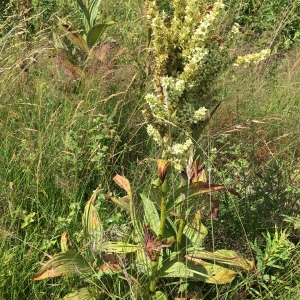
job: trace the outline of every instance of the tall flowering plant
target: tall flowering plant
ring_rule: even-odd
[[[211,252],[203,248],[203,242],[208,232],[202,221],[203,213],[199,210],[192,210],[193,204],[199,203],[199,196],[223,190],[239,196],[233,189],[206,181],[204,167],[199,163],[199,159],[193,159],[193,147],[203,129],[218,106],[218,100],[214,99],[218,78],[231,66],[244,66],[261,61],[269,55],[269,50],[243,56],[234,56],[232,50],[239,33],[239,24],[223,28],[222,23],[225,17],[225,7],[221,0],[211,4],[204,4],[199,0],[173,0],[174,14],[169,17],[159,10],[157,2],[148,0],[146,4],[147,8],[147,16],[152,33],[153,48],[155,52],[156,66],[153,81],[155,90],[146,96],[148,108],[144,110],[148,133],[163,150],[163,158],[157,161],[158,177],[147,190],[147,194],[141,194],[137,204],[129,182],[124,176],[116,175],[113,181],[127,193],[122,197],[110,197],[111,201],[129,215],[131,227],[124,235],[124,240],[110,241],[104,233],[105,229],[96,208],[97,195],[102,191],[100,187],[95,191],[85,207],[82,221],[84,237],[82,250],[78,252],[69,247],[67,235],[63,234],[61,241],[62,252],[51,257],[31,279],[40,280],[76,272],[83,273],[87,281],[94,284],[94,293],[100,295],[103,291],[99,288],[100,277],[121,274],[130,285],[130,290],[134,299],[134,290],[140,291],[146,298],[159,299],[167,299],[156,283],[166,277],[197,280],[214,284],[226,284],[232,281],[240,271],[251,271],[254,267],[254,262],[246,259],[234,251],[225,249]],[[170,167],[180,171],[184,178],[179,188],[172,187],[169,182]],[[91,292],[87,287],[81,289],[67,299],[78,299],[79,293],[87,299]],[[219,208],[218,200],[210,204],[210,214],[204,217],[215,218]],[[136,210],[142,206],[143,213]],[[132,289],[132,285],[136,285],[137,289]],[[130,262],[128,257],[135,257]]]
[[[148,1],[147,3],[147,18],[152,31],[152,40],[156,63],[154,78],[154,92],[146,95],[148,108],[144,110],[144,117],[148,124],[147,129],[148,133],[163,150],[163,158],[172,162],[175,169],[181,170],[186,163],[191,149],[201,133],[203,128],[218,105],[215,92],[217,87],[218,79],[230,66],[244,66],[261,61],[271,53],[268,48],[259,53],[237,56],[233,54],[234,45],[240,34],[239,24],[235,23],[230,27],[223,28],[222,24],[225,20],[226,12],[224,3],[220,0],[213,3],[204,3],[200,0],[173,0],[174,16],[168,16],[159,10],[158,1]]]

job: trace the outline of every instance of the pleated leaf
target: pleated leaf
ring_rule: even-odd
[[[125,254],[128,253],[135,252],[141,247],[133,244],[122,242],[114,242],[110,241],[110,242],[99,243],[97,246],[96,244],[97,250],[105,252],[114,253],[121,253]]]
[[[112,179],[115,181],[116,185],[117,184],[127,192],[128,196],[130,196],[130,198],[132,194],[131,193],[131,189],[129,181],[124,177],[118,174]]]
[[[191,241],[194,246],[201,247],[203,243],[203,241],[206,236],[208,232],[206,227],[201,223],[201,216],[200,211],[197,211],[194,218],[192,222],[188,223],[185,227],[183,232],[187,238]]]
[[[159,231],[160,221],[158,213],[154,204],[152,201],[142,194],[140,195],[143,202],[144,212],[146,220],[150,225],[150,227],[155,233],[157,236],[159,233]]]
[[[60,242],[61,249],[61,252],[67,252],[67,251],[72,249],[72,247],[70,239],[68,233],[66,231],[62,234]]]
[[[78,34],[70,25],[64,24],[60,24],[58,23],[60,28],[66,33],[66,37],[76,46],[80,48],[82,50],[87,53],[89,52],[89,48],[86,42],[81,35]]]
[[[234,268],[235,270],[248,271],[254,268],[254,262],[243,258],[243,257],[234,251],[232,250],[219,250],[214,252],[210,252],[205,250],[199,249],[190,249],[188,252],[189,256],[193,259],[208,260],[218,264],[227,265]]]
[[[75,272],[84,273],[90,272],[91,268],[84,258],[78,253],[70,249],[69,251],[61,253],[55,255],[41,267],[41,268],[30,280],[42,280],[48,278],[58,277]]]
[[[203,282],[215,284],[226,284],[231,282],[236,276],[236,272],[218,265],[207,262],[200,259],[193,259],[187,256],[186,255],[186,260],[180,261],[179,262],[177,257],[165,262],[163,266],[160,270],[160,276],[165,277],[169,277],[192,278],[197,279]]]
[[[97,20],[98,10],[99,12],[99,7],[102,1],[103,0],[90,0],[89,3],[89,7],[90,23],[92,28],[95,24]]]
[[[103,228],[98,212],[94,205],[94,203],[100,190],[99,186],[93,193],[90,199],[85,206],[85,207],[82,219],[83,228],[85,237],[88,237],[89,241],[92,241],[94,245],[95,244],[101,243],[102,235],[101,233]]]
[[[112,202],[124,210],[128,212],[130,212],[130,201],[129,197],[125,197],[127,196],[120,198],[112,197],[110,198]]]
[[[82,288],[75,291],[66,295],[62,300],[94,300],[98,299],[93,295],[97,293],[98,294],[96,289],[90,288]],[[99,291],[99,288],[98,290]]]
[[[162,292],[160,291],[156,291],[155,295],[153,297],[154,300],[168,300],[167,296]]]
[[[117,23],[110,21],[109,22],[98,24],[92,27],[88,32],[86,37],[86,41],[89,48],[91,48],[100,41],[103,34],[108,27],[113,25]]]
[[[90,14],[88,9],[85,4],[84,4],[82,0],[77,0],[78,5],[80,6],[81,10],[84,15],[85,18],[84,18],[86,30],[87,31],[92,27],[90,19]]]

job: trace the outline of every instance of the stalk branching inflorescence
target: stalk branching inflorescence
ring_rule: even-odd
[[[269,56],[271,50],[267,49],[258,53],[239,56],[235,54],[234,47],[240,32],[238,23],[229,26],[226,22],[226,13],[225,6],[221,0],[211,3],[204,3],[200,0],[173,0],[173,16],[166,15],[164,11],[160,11],[158,1],[150,1],[146,2],[147,12],[147,17],[152,34],[152,42],[155,53],[156,64],[153,82],[155,87],[154,92],[146,95],[147,108],[143,111],[144,117],[148,124],[147,129],[148,133],[163,150],[163,158],[171,161],[174,167],[179,170],[185,165],[194,142],[192,134],[209,118],[211,109],[215,107],[218,102],[217,95],[217,79],[231,66],[246,66],[252,63],[257,63]]]

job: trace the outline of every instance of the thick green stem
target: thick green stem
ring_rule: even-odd
[[[163,237],[165,229],[166,215],[166,209],[167,201],[166,197],[167,187],[167,179],[165,179],[161,187],[161,190],[163,195],[161,199],[161,204],[160,219],[159,236]]]
[[[177,234],[176,241],[175,251],[179,251],[180,249],[181,242],[182,240],[183,232],[185,225],[185,219],[182,218],[180,221],[178,230]]]
[[[167,192],[167,181],[166,178],[161,186],[161,190],[163,195],[161,199],[161,205],[160,218],[159,237],[163,237],[165,229],[166,217],[166,208],[167,200],[166,196]],[[158,278],[157,274],[158,268],[158,256],[160,255],[157,255],[157,260],[152,262],[152,272],[150,284],[149,288],[151,295],[155,294],[156,290],[157,278]]]
[[[156,291],[157,277],[158,263],[158,259],[157,261],[153,261],[152,264],[152,271],[150,284],[149,288],[150,290],[150,294],[154,295]]]

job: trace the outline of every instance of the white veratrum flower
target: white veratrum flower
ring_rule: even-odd
[[[173,145],[171,149],[171,153],[175,155],[175,156],[179,156],[179,155],[187,153],[190,148],[193,144],[191,139],[189,139],[183,144],[178,143],[174,145]]]
[[[148,124],[147,127],[147,131],[148,135],[152,137],[154,141],[158,143],[160,145],[162,145],[163,142],[161,137],[157,129],[156,129],[150,124]]]
[[[202,107],[200,108],[194,112],[193,118],[193,122],[196,123],[201,120],[203,120],[203,119],[206,115],[207,109],[204,107]]]
[[[185,88],[185,84],[184,80],[174,78],[174,77],[169,76],[165,76],[160,78],[161,86],[163,90],[163,92],[165,103],[166,108],[168,109],[170,105],[174,105],[176,106]]]
[[[181,96],[185,88],[185,84],[184,80],[178,79],[176,79],[175,86],[176,91],[177,91]]]
[[[174,169],[178,171],[182,171],[183,170],[183,166],[182,162],[178,159],[173,159],[172,158],[171,163]]]
[[[203,21],[201,21],[198,27],[195,32],[193,39],[198,39],[204,41],[205,38],[209,32],[210,28],[214,23],[215,20],[218,19],[218,16],[225,6],[222,1],[217,1],[214,5],[213,9],[208,14],[204,16]]]
[[[195,50],[194,54],[190,57],[190,60],[193,62],[198,63],[208,54],[208,50],[204,48],[202,48],[196,47]]]
[[[240,25],[238,23],[234,23],[231,30],[231,34],[234,35],[239,34],[240,33],[239,28],[240,30]]]
[[[256,64],[265,59],[269,56],[271,52],[270,49],[265,49],[261,51],[261,52],[249,54],[244,56],[238,56],[235,63],[234,62],[233,66],[245,66],[245,67],[251,64]]]
[[[159,110],[159,101],[158,101],[156,96],[153,94],[146,94],[145,99],[148,104],[150,108],[153,113],[156,113],[157,110]]]

